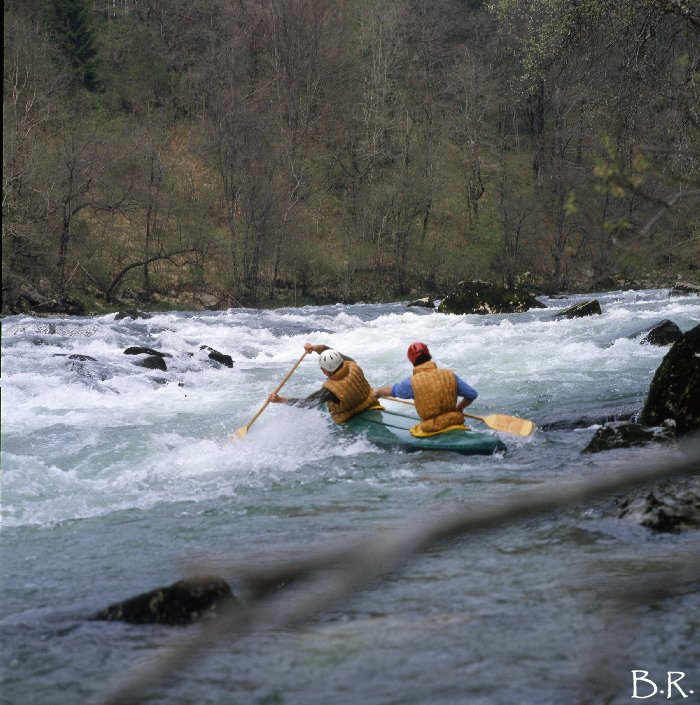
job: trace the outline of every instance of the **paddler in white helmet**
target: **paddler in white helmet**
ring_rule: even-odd
[[[269,402],[288,404],[305,407],[313,407],[326,404],[333,420],[341,425],[357,414],[375,405],[376,401],[372,393],[372,389],[359,365],[351,358],[325,345],[307,343],[303,346],[307,353],[316,352],[319,356],[319,367],[327,379],[321,388],[305,398],[299,399],[284,397],[273,393],[268,396]]]

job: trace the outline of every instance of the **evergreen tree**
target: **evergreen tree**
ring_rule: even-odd
[[[72,70],[79,82],[87,89],[93,91],[98,91],[101,87],[97,71],[97,50],[95,44],[95,37],[90,24],[90,18],[87,0],[47,0],[47,12],[49,29],[54,40],[68,60]]]

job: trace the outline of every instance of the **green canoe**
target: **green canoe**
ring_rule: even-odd
[[[506,450],[506,446],[495,434],[468,430],[454,430],[423,438],[418,438],[411,435],[410,430],[419,420],[417,416],[387,409],[388,410],[368,410],[354,416],[343,425],[345,429],[365,435],[371,442],[384,447],[397,447],[408,451],[431,450],[443,450],[472,455],[476,454],[487,455]]]

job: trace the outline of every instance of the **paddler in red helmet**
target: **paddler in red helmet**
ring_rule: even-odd
[[[462,426],[464,421],[463,411],[478,395],[476,390],[457,376],[454,372],[444,368],[440,368],[433,362],[427,344],[420,342],[414,342],[408,347],[407,355],[413,366],[413,375],[396,384],[375,389],[372,393],[376,399],[392,396],[404,399],[414,399],[416,410],[421,419],[420,430],[428,434],[442,431],[452,426]]]
[[[326,404],[333,420],[339,424],[343,424],[353,416],[377,404],[367,381],[361,368],[353,359],[325,345],[306,343],[304,347],[307,353],[316,352],[319,356],[320,369],[327,379],[321,388],[307,397],[296,399],[273,394],[268,394],[268,400],[273,403],[281,403],[304,407],[313,407]]]

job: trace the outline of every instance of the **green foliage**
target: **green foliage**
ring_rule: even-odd
[[[113,112],[137,113],[145,116],[153,105],[165,105],[171,88],[166,55],[160,38],[150,27],[134,22],[127,16],[104,24],[99,39],[102,53],[106,56],[103,66],[105,94],[104,100]]]
[[[97,91],[101,89],[101,82],[98,76],[98,64],[94,33],[91,26],[88,0],[46,0],[46,14],[49,31],[53,39],[68,61],[72,71],[79,83],[91,91]]]
[[[517,280],[527,271],[534,284],[583,287],[616,278],[669,277],[694,272],[698,241],[697,100],[700,22],[671,3],[601,0],[442,0],[438,4],[385,1],[267,3],[226,1],[92,4],[84,0],[46,0],[43,26],[35,2],[5,4],[3,159],[3,273],[6,279],[61,282],[67,293],[111,288],[160,301],[166,292],[217,291],[229,302],[373,300],[424,292],[444,293],[460,279]]]

